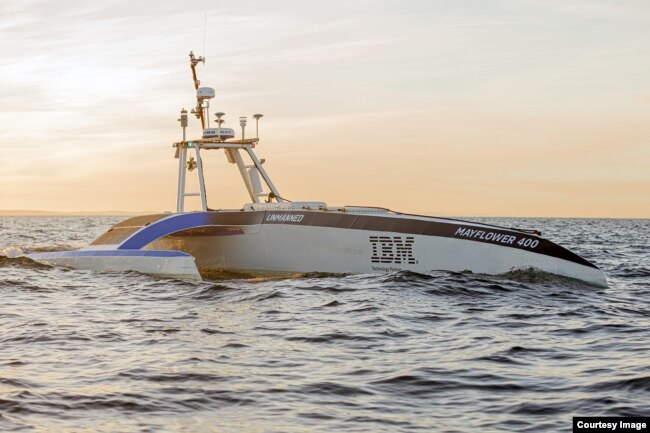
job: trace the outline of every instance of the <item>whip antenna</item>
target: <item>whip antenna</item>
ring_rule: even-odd
[[[203,51],[203,55],[205,58],[206,50],[206,41],[207,23],[207,10],[205,10],[204,15],[204,32]]]

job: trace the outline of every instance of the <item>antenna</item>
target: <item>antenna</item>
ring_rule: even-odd
[[[188,125],[188,116],[187,112],[188,111],[183,108],[181,111],[180,117],[178,120],[180,123],[183,130],[183,134],[182,139],[184,142],[186,139],[186,129]]]
[[[247,117],[245,116],[240,116],[239,121],[240,119],[240,125],[242,129],[242,140],[246,139],[245,138],[245,127],[247,123]]]
[[[222,112],[218,112],[216,113],[215,114],[215,118],[216,116],[218,126],[217,131],[217,136],[220,141],[221,139],[221,126],[223,122],[225,121],[221,118],[226,114]]]
[[[254,114],[253,116],[256,122],[256,137],[259,141],[259,120],[262,116],[263,118],[263,114],[257,113],[258,114]]]
[[[206,41],[207,23],[207,8],[204,13],[204,32],[203,51],[203,55],[205,58],[206,52]]]

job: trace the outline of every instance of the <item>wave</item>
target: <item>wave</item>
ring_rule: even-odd
[[[614,267],[610,272],[611,275],[620,278],[631,279],[646,278],[650,277],[650,268],[644,267],[632,267],[627,263],[623,263]]]
[[[587,388],[590,391],[603,391],[610,392],[616,390],[637,391],[645,394],[646,393],[650,392],[650,376],[642,376],[629,379],[606,381],[600,382],[592,385]]]
[[[379,389],[393,393],[405,395],[434,395],[441,392],[465,390],[478,390],[492,392],[523,392],[531,390],[524,385],[519,384],[508,381],[504,378],[491,375],[474,375],[465,379],[453,379],[451,374],[446,374],[447,377],[436,379],[432,378],[427,374],[402,374],[371,382],[373,386]]]
[[[534,268],[526,268],[524,269],[514,269],[508,272],[499,275],[497,276],[512,281],[514,281],[529,284],[551,284],[556,286],[577,288],[578,287],[594,289],[594,286],[583,281],[550,273]]]
[[[47,269],[51,268],[51,266],[35,261],[27,257],[23,256],[15,257],[11,257],[0,255],[0,267],[17,267],[31,269]]]
[[[312,395],[353,396],[365,396],[374,394],[375,393],[362,387],[356,386],[345,385],[333,382],[319,382],[301,386],[299,390],[302,393]]]

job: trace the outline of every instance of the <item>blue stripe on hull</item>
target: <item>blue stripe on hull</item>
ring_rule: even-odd
[[[195,213],[177,214],[158,221],[150,225],[145,227],[132,235],[119,245],[118,249],[123,250],[137,250],[160,238],[179,231],[200,226],[205,226],[210,224],[205,213],[201,212]]]

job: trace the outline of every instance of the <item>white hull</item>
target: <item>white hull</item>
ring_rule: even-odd
[[[159,251],[150,251],[110,250],[105,249],[101,250],[86,250],[31,254],[30,258],[45,264],[70,268],[104,272],[121,272],[134,271],[159,276],[183,279],[198,280],[202,279],[195,264],[194,257],[176,251],[174,256],[154,254],[150,255],[146,253],[159,253]],[[119,254],[124,252],[137,254]]]
[[[70,252],[34,255],[35,260],[77,268],[99,270],[135,270],[146,273],[192,278],[224,271],[257,275],[311,273],[369,273],[403,271],[424,272],[437,271],[467,271],[486,274],[502,274],[515,270],[532,268],[545,272],[579,280],[598,286],[606,286],[605,274],[592,264],[567,250],[530,232],[463,221],[400,214],[387,211],[360,210],[356,208],[331,208],[309,209],[295,205],[256,206],[248,210],[191,213],[138,217],[119,223],[82,252],[84,256],[76,257]],[[157,265],[155,257],[145,257],[146,252],[158,254],[168,253],[174,256],[161,258]],[[116,257],[126,251],[141,251],[133,257]]]

